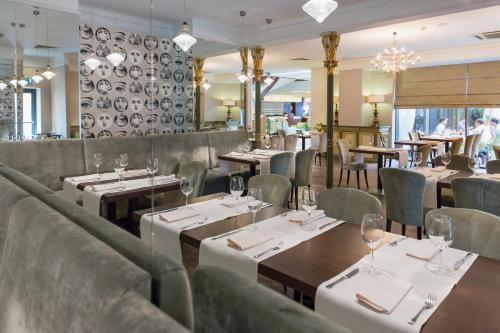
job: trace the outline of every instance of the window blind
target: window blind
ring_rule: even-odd
[[[468,87],[466,103],[468,107],[500,107],[500,61],[490,62],[472,63],[467,65],[468,79]]]

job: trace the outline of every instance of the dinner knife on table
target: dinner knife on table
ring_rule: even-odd
[[[467,253],[465,257],[455,262],[453,266],[454,270],[458,270],[472,255],[473,257],[473,253],[469,253],[471,252]]]
[[[356,268],[332,283],[329,284],[325,287],[329,289],[330,289],[340,282],[351,278],[357,274],[359,273],[360,269],[358,268]]]

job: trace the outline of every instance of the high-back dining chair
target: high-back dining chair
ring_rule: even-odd
[[[452,180],[451,185],[453,193],[455,205],[456,208],[463,208],[474,209],[500,216],[500,205],[498,200],[500,191],[500,182],[498,181],[478,178],[457,178]]]
[[[420,240],[422,236],[422,229],[424,222],[423,209],[425,182],[425,176],[419,173],[405,169],[387,168],[380,169],[380,175],[383,185],[385,193],[387,222],[386,227],[386,231],[391,232],[392,222],[396,221],[402,224],[402,234],[406,235],[406,225],[417,226],[417,236]]]
[[[361,225],[364,214],[380,214],[382,206],[380,200],[366,192],[355,189],[347,188],[332,188],[319,193],[318,198],[318,208],[325,211],[326,216],[342,220],[352,224],[356,224]]]
[[[431,152],[432,148],[432,145],[426,145],[418,147],[417,152],[421,152],[422,154],[422,161],[421,166],[423,167],[427,166]]]
[[[500,260],[500,217],[487,213],[472,209],[456,208],[443,208],[427,212],[425,225],[428,231],[434,215],[445,215],[451,217],[452,221],[452,227],[453,241],[451,247],[465,251],[475,253],[485,257]]]
[[[451,155],[451,160],[448,166],[447,165],[447,169],[453,170],[464,171],[470,171],[470,169],[468,165],[470,159],[468,156],[462,155]],[[439,156],[435,158],[433,162],[435,167],[436,166],[445,166],[442,162],[442,158],[443,157]]]
[[[475,134],[474,140],[472,146],[471,156],[476,156],[478,155],[479,145],[481,140],[482,134]]]
[[[296,148],[298,139],[298,135],[293,134],[285,136],[284,141],[284,149],[285,151],[294,152],[296,151]]]
[[[289,178],[290,174],[292,160],[295,154],[291,152],[282,152],[271,156],[270,161],[270,174],[280,175],[284,177]]]
[[[409,135],[409,139],[413,141],[414,141],[418,140],[418,136],[416,132],[411,131],[407,134]]]
[[[496,159],[500,159],[500,146],[498,145],[493,145],[493,150],[495,154]]]
[[[181,164],[178,174],[178,178],[187,177],[192,177],[193,185],[193,191],[191,195],[193,198],[201,196],[203,193],[206,178],[208,170],[206,165],[202,162],[196,161],[192,161]]]
[[[177,174],[180,165],[178,159],[174,157],[170,156],[166,156],[166,157],[159,158],[159,174],[169,176],[167,175]]]
[[[475,136],[475,134],[471,134],[466,137],[464,145],[464,150],[463,155],[470,157],[471,157],[472,153],[472,147],[474,142]]]
[[[457,141],[453,141],[451,147],[450,151],[451,155],[459,155],[462,147],[463,141],[464,140],[455,140]]]
[[[500,174],[500,160],[491,160],[493,161],[488,161],[486,165],[486,170],[488,174]]]
[[[364,163],[362,155],[359,156],[356,161],[352,161],[351,153],[349,151],[349,143],[347,139],[337,139],[337,144],[339,152],[339,156],[341,167],[341,172],[338,187],[340,187],[342,180],[344,170],[347,170],[347,187],[349,186],[350,174],[351,170],[356,172],[358,189],[360,189],[359,172],[364,171],[365,180],[367,188],[369,187],[368,183],[367,172],[367,165],[368,164]]]
[[[286,131],[282,129],[277,129],[276,132],[277,135],[283,138],[284,138],[288,135],[286,135]]]
[[[311,182],[312,170],[314,162],[314,158],[316,154],[317,150],[312,148],[297,152],[295,158],[295,174],[290,177],[294,192],[292,192],[292,198],[295,194],[295,208],[298,209],[298,188],[304,186],[310,186]]]
[[[271,136],[270,139],[272,145],[272,149],[274,149],[276,147],[277,150],[284,150],[284,137],[277,135],[273,135],[275,136]]]
[[[292,189],[292,185],[288,178],[278,175],[258,175],[250,178],[248,184],[248,188],[261,188],[264,202],[287,208],[288,200],[290,196]]]

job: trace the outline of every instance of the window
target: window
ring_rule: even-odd
[[[438,129],[438,126],[442,120],[446,132],[450,133],[456,133],[465,134],[466,125],[465,124],[465,109],[461,108],[429,108],[427,109],[400,109],[396,111],[396,131],[395,135],[397,140],[402,139],[406,139],[409,137],[408,132],[418,131],[427,134],[431,134],[437,131],[441,132],[441,125]]]
[[[23,137],[26,139],[31,139],[36,136],[37,132],[37,114],[36,109],[37,111],[36,90],[34,89],[25,89],[23,93],[23,133]]]

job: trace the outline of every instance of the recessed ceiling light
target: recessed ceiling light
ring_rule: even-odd
[[[443,23],[439,23],[438,26],[441,27],[447,26],[449,24],[446,22],[441,22]]]
[[[423,26],[419,29],[422,31],[427,31],[429,28],[430,27],[424,26]]]

